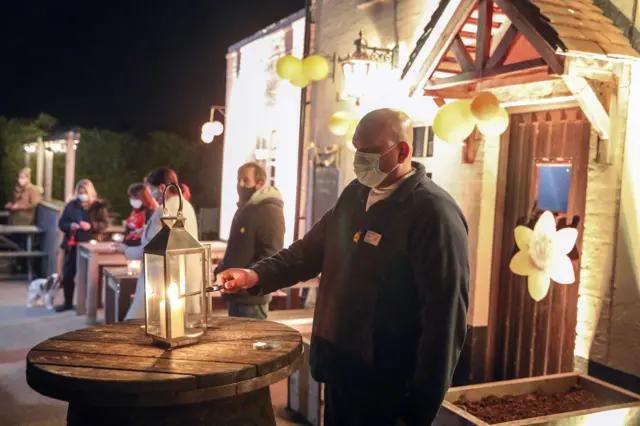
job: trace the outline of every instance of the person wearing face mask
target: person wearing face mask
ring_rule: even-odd
[[[178,191],[172,186],[166,192],[166,198],[163,205],[163,195],[167,186],[171,184],[180,185],[177,174],[172,169],[164,167],[152,171],[146,178],[146,183],[150,191],[150,195],[155,199],[159,206],[148,221],[142,232],[139,246],[128,246],[122,244],[121,249],[128,260],[141,260],[141,268],[137,283],[133,301],[124,319],[143,319],[145,314],[145,302],[144,298],[145,280],[145,271],[143,259],[143,249],[156,235],[162,228],[161,218],[163,217],[165,207],[167,215],[175,217],[179,209],[180,199]],[[183,196],[182,203],[182,212],[185,219],[185,228],[193,237],[198,238],[198,225],[195,212],[191,204]],[[186,264],[186,282],[197,284],[201,283],[188,277],[202,277],[202,265],[198,259],[190,258]],[[190,298],[187,303],[198,302],[194,298]],[[190,308],[192,312],[197,312],[193,310],[197,308]]]
[[[4,208],[10,212],[9,225],[33,225],[35,216],[35,211],[40,200],[40,193],[37,187],[32,184],[30,180],[31,176],[31,171],[28,167],[19,171],[14,194],[14,201],[6,204]]]
[[[40,193],[37,187],[30,182],[31,172],[30,168],[23,168],[18,174],[17,182],[14,193],[14,201],[6,204],[5,209],[10,212],[8,223],[15,226],[26,225],[34,225],[35,213],[37,206],[40,201]],[[24,258],[16,259],[12,267],[14,273],[21,273],[25,268],[29,260]],[[26,235],[19,234],[11,235],[11,240],[22,247],[26,247],[27,239]]]
[[[105,202],[99,199],[93,184],[89,179],[82,179],[76,184],[74,197],[65,207],[59,220],[58,228],[65,234],[61,247],[65,253],[62,282],[64,293],[64,304],[56,307],[57,313],[73,309],[73,298],[75,287],[75,281],[77,260],[77,244],[94,240],[100,241],[104,240],[104,234],[110,223],[108,210]]]
[[[141,237],[145,226],[158,206],[157,201],[151,196],[151,192],[145,184],[141,183],[137,183],[130,186],[128,190],[129,201],[133,210],[126,221],[124,237],[124,243],[128,246],[139,246],[141,242]]]
[[[226,294],[245,290],[250,294],[265,294],[321,275],[314,317],[310,356],[311,372],[316,381],[325,383],[325,426],[397,425],[424,426],[432,424],[449,386],[465,338],[469,273],[467,225],[462,212],[452,197],[427,177],[424,166],[411,160],[412,124],[404,113],[390,109],[379,109],[368,113],[358,124],[353,140],[356,149],[354,167],[357,178],[344,189],[337,202],[305,236],[287,248],[247,269],[229,269],[217,275],[217,284],[224,284]]]
[[[234,216],[224,256],[214,273],[218,273],[230,268],[247,268],[259,261],[273,255],[283,248],[285,228],[282,197],[279,190],[272,186],[266,185],[266,172],[258,163],[250,162],[239,167],[237,176],[238,208]],[[262,319],[267,318],[271,297],[269,293],[258,295],[251,295],[246,292],[241,292],[234,294],[226,294],[222,296],[227,302],[229,316]]]

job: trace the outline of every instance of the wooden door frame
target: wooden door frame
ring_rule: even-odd
[[[512,128],[511,123],[511,116],[516,115],[536,112],[551,111],[572,108],[581,108],[577,100],[567,101],[568,102],[534,104],[525,106],[507,107],[510,118],[509,128],[501,135],[500,140],[497,176],[497,181],[492,251],[489,307],[484,371],[485,382],[493,380],[494,374],[494,364],[496,337],[496,332],[498,325],[498,309],[500,278],[500,272],[502,260],[504,229],[500,224],[504,221],[505,207],[505,200],[507,185],[507,176],[509,153],[509,148]]]

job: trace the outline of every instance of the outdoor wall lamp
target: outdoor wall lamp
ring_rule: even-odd
[[[343,71],[345,82],[344,87],[346,96],[356,99],[356,105],[360,105],[360,99],[372,86],[372,80],[377,70],[383,67],[394,68],[398,53],[398,48],[397,46],[392,49],[374,47],[370,47],[363,36],[363,30],[360,30],[358,39],[354,41],[355,51],[343,58],[338,58]]]
[[[204,143],[211,143],[215,137],[221,135],[224,131],[224,126],[222,122],[218,121],[214,121],[214,115],[216,111],[220,112],[224,118],[225,116],[225,107],[221,106],[212,106],[210,112],[210,120],[202,126],[201,139]]]

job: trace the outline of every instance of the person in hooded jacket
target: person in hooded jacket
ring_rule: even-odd
[[[279,191],[274,187],[266,184],[267,179],[265,170],[256,162],[249,162],[239,168],[237,178],[237,189],[239,197],[238,209],[234,216],[226,249],[223,259],[215,272],[216,274],[230,268],[247,268],[259,261],[276,254],[284,245],[285,228],[282,197]],[[241,292],[234,294],[224,294],[223,298],[227,301],[229,316],[262,319],[267,318],[271,294],[250,295],[246,292]]]
[[[77,248],[78,243],[94,240],[102,241],[110,222],[106,203],[99,199],[93,184],[89,179],[82,179],[77,184],[75,190],[75,196],[65,207],[59,221],[58,228],[65,234],[61,246],[65,253],[62,282],[64,297],[64,304],[55,308],[56,312],[61,312],[73,309],[73,298],[75,287]]]
[[[247,269],[231,269],[218,274],[217,280],[229,294],[244,291],[257,295],[272,292],[321,275],[311,337],[310,370],[315,380],[325,384],[324,426],[429,426],[434,421],[451,381],[466,336],[466,318],[469,302],[469,264],[467,226],[463,213],[451,195],[428,178],[423,164],[412,161],[412,124],[407,114],[391,109],[379,109],[366,114],[357,126],[353,140],[355,148],[354,171],[357,178],[345,188],[335,204],[305,236],[287,248]]]
[[[35,217],[35,213],[37,206],[40,201],[40,193],[37,187],[31,183],[31,170],[28,168],[23,168],[18,174],[17,183],[15,189],[15,196],[14,201],[6,204],[4,208],[10,212],[9,224],[13,225],[33,225]]]
[[[40,193],[39,188],[31,183],[31,170],[28,168],[24,168],[18,173],[18,177],[14,195],[14,201],[6,204],[4,208],[10,212],[9,220],[9,224],[17,226],[22,225],[33,225],[35,220],[35,215],[37,207],[40,201]],[[27,268],[29,259],[23,258],[18,258],[13,265],[13,269],[16,274]],[[15,243],[24,248],[27,242],[27,236],[22,234],[15,234],[10,237]]]

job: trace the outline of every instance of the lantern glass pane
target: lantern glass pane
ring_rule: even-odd
[[[161,328],[161,318],[160,305],[164,297],[164,282],[165,278],[164,269],[164,256],[152,254],[144,254],[145,292],[146,316],[146,325],[147,333],[160,336],[166,335]]]
[[[174,283],[178,289],[182,305],[184,319],[183,324],[184,329],[183,333],[188,334],[193,332],[203,324],[204,320],[203,302],[204,288],[206,285],[207,276],[203,267],[205,249],[201,251],[196,253],[172,255],[169,256],[168,260],[170,279],[170,283]]]
[[[372,64],[370,61],[362,60],[353,60],[342,64],[345,81],[345,85],[344,85],[346,94],[351,97],[358,98],[362,97],[366,92],[369,87],[369,78]]]

